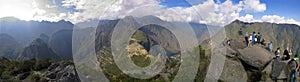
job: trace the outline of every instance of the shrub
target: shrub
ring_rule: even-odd
[[[41,79],[40,75],[38,74],[34,74],[31,76],[31,80],[38,81]]]

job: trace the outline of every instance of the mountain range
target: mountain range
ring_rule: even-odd
[[[13,60],[43,59],[50,59],[56,61],[67,59],[73,61],[72,44],[73,27],[75,24],[62,20],[57,22],[37,21],[24,21],[10,17],[0,19],[0,57],[4,57]],[[176,24],[180,24],[182,22],[171,22],[165,21],[153,16],[147,16],[139,18],[129,16],[121,19],[111,20],[99,20],[97,27],[96,25],[95,42],[95,49],[97,53],[97,59],[106,60],[100,63],[106,74],[110,80],[119,81],[130,77],[123,75],[113,62],[111,50],[111,42],[112,34],[116,26],[121,22],[125,22],[125,26],[133,26],[131,25],[142,26],[133,35],[129,43],[133,43],[142,46],[148,53],[151,47],[158,44],[165,48],[169,59],[167,65],[168,65],[160,75],[155,77],[154,80],[160,79],[167,80],[172,79],[177,70],[176,67],[180,66],[180,45],[176,36],[169,30],[164,27],[165,26],[176,28],[180,27],[179,31],[184,31],[184,27],[176,26]],[[267,61],[265,60],[258,60],[262,62],[255,63],[256,59],[252,60],[244,55],[253,53],[245,53],[252,50],[261,50],[258,53],[263,53],[263,55],[267,54],[266,58],[271,57],[270,53],[265,50],[260,49],[264,49],[259,47],[246,48],[243,44],[243,34],[253,32],[260,32],[262,36],[267,42],[272,41],[274,48],[281,47],[284,49],[288,47],[293,50],[294,55],[300,53],[300,37],[296,37],[300,34],[300,26],[289,24],[279,24],[263,22],[259,22],[249,23],[236,20],[224,27],[226,32],[226,37],[233,40],[233,44],[228,50],[236,55],[238,54],[237,58],[233,57],[227,58],[225,65],[226,66],[225,71],[220,81],[236,81],[238,79],[227,78],[233,76],[226,76],[226,74],[232,74],[237,77],[241,77],[238,81],[244,81],[256,76],[252,70],[263,69]],[[194,23],[188,23],[194,31],[199,45],[201,45],[200,50],[207,50],[202,52],[199,71],[201,72],[195,77],[199,77],[194,81],[203,81],[208,66],[210,61],[210,55],[207,55],[209,47],[210,37],[209,26],[204,24]],[[148,61],[143,57],[136,57],[131,60],[137,61]],[[188,34],[182,34],[184,40],[189,41],[190,35]],[[142,25],[150,21],[155,21],[160,24],[154,24]],[[235,69],[241,71],[240,73],[233,73],[231,69]],[[133,77],[127,81],[136,80]],[[139,65],[146,65],[142,62],[140,62]],[[119,75],[113,75],[109,73],[117,74]],[[258,56],[250,56],[254,58]],[[198,48],[198,45],[194,46]]]

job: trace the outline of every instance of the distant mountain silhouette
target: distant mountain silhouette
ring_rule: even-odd
[[[26,21],[20,20],[16,18],[10,17],[6,17],[4,18],[0,18],[0,22],[1,26],[0,29],[0,33],[4,33],[9,35],[16,39],[18,42],[24,46],[26,46],[30,44],[34,39],[39,38],[40,35],[43,34],[48,35],[46,36],[51,36],[55,31],[63,29],[71,29],[73,28],[73,24],[70,22],[65,21],[63,20],[56,22],[40,21],[42,22],[34,21]]]
[[[43,40],[38,38],[38,39],[33,40],[31,44],[27,47],[25,47],[23,53],[17,58],[21,60],[28,59],[33,59],[31,58],[40,59],[47,59],[58,60],[62,59],[47,45],[49,44],[46,44]]]
[[[10,17],[5,18],[1,18],[0,21],[1,25],[0,29],[1,29],[0,33],[4,33],[14,38],[17,43],[22,46],[27,47],[23,49],[25,50],[20,50],[18,55],[23,55],[19,57],[30,58],[33,52],[29,52],[31,48],[36,47],[37,44],[44,44],[38,46],[42,47],[49,47],[50,51],[47,51],[48,54],[43,55],[51,55],[50,58],[54,58],[51,56],[54,54],[63,59],[72,59],[72,30],[74,25],[72,23],[62,20],[57,22],[39,21],[41,22],[33,21],[23,21],[16,18]],[[170,55],[174,55],[178,53],[180,48],[176,38],[173,33],[172,33],[164,27],[159,25],[153,24],[149,24],[151,25],[146,25],[139,29],[139,31],[144,33],[147,36],[143,36],[147,39],[141,41],[147,50],[149,50],[151,46],[158,44],[162,45]],[[136,18],[129,16],[122,19],[112,20],[100,20],[96,32],[96,37],[95,41],[96,45],[95,47],[97,51],[101,48],[110,46],[112,33],[115,26],[120,20],[124,21],[129,24],[138,24],[137,21],[142,24],[148,21],[155,21],[160,23],[165,26],[170,26],[172,27],[171,23],[177,23],[175,22],[170,22],[164,21],[154,16],[147,16],[139,18]],[[204,35],[208,37],[206,25],[202,24],[194,23],[190,23],[191,27],[193,28],[198,39],[203,39]],[[184,35],[188,37],[188,35]]]

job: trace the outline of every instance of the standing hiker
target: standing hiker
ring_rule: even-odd
[[[296,82],[298,77],[299,71],[299,67],[298,62],[294,59],[292,59],[292,60],[288,62],[288,70],[290,73],[289,78],[289,82]]]
[[[239,35],[243,35],[243,32],[241,27],[239,31],[238,30]]]
[[[269,51],[272,52],[272,46],[273,48],[272,41],[270,41],[269,46]]]
[[[260,44],[261,44],[261,40],[262,36],[261,36],[260,32],[258,32],[257,39],[257,43]]]
[[[247,47],[249,43],[249,38],[248,40],[249,35],[247,31],[245,35],[245,42]]]
[[[251,33],[248,38],[249,40],[249,47],[252,43],[252,33]]]
[[[255,36],[256,38],[256,34],[257,33],[253,32],[252,37],[252,46],[256,45],[255,44],[255,38],[256,40]]]

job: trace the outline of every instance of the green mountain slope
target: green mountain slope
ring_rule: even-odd
[[[0,57],[6,57],[12,59],[14,59],[18,56],[22,49],[22,46],[12,37],[6,34],[0,34]]]

